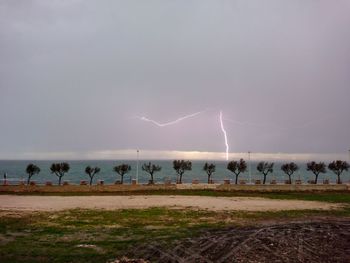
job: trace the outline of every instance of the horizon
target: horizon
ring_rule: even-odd
[[[127,149],[125,150],[111,150],[83,153],[79,152],[43,153],[23,153],[20,155],[16,154],[8,158],[0,155],[0,161],[55,161],[59,160],[66,161],[109,161],[118,160],[133,161],[137,160],[137,149]],[[229,159],[225,161],[226,152],[210,152],[188,151],[168,151],[146,150],[139,150],[139,160],[142,161],[154,160],[165,161],[169,161],[177,159],[181,159],[197,161],[216,161],[225,162],[242,158],[248,161],[249,157],[248,152],[234,153],[229,153]],[[311,161],[326,161],[339,160],[349,161],[350,157],[350,151],[347,153],[279,153],[264,153],[250,152],[250,161]]]

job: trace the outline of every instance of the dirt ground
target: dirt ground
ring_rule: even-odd
[[[6,195],[0,195],[0,210],[35,211],[55,211],[78,208],[83,209],[105,209],[109,210],[120,209],[138,209],[154,207],[186,208],[203,209],[214,211],[231,211],[235,210],[250,211],[272,211],[291,210],[314,209],[319,209],[326,210],[339,208],[341,205],[328,203],[311,201],[291,200],[278,200],[250,197],[219,197],[197,196],[144,196],[140,195],[132,196],[28,196]]]
[[[215,231],[209,231],[196,238],[189,238],[173,244],[170,249],[166,244],[151,244],[137,248],[128,255],[133,258],[141,258],[150,262],[175,263],[193,263],[197,262],[216,263],[232,262],[259,263],[283,262],[286,263],[292,262],[325,263],[335,263],[350,262],[350,221],[328,220],[324,222],[304,222],[251,227],[233,228]]]

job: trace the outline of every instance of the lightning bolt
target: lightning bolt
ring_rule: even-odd
[[[135,117],[141,120],[146,122],[150,122],[155,125],[159,127],[163,127],[176,124],[186,119],[195,117],[196,116],[206,111],[199,111],[201,112],[196,112],[191,114],[180,117],[177,119],[176,120],[163,123],[158,122],[152,119],[150,119],[146,117]],[[224,136],[224,140],[226,148],[226,160],[228,160],[229,156],[229,148],[227,136],[227,133],[224,127],[223,120],[223,115],[221,110],[220,113],[219,118],[220,122],[220,126]]]
[[[194,117],[204,112],[205,111],[202,111],[187,115],[186,115],[177,119],[173,121],[171,121],[164,123],[160,123],[154,120],[146,118],[147,117],[138,117],[139,119],[143,121],[150,122],[156,125],[156,126],[163,127],[176,124],[186,119]]]
[[[226,151],[226,160],[228,160],[229,156],[228,158],[229,152],[229,147],[227,138],[227,134],[223,124],[223,120],[222,111],[220,111],[220,115],[219,116],[221,129],[223,133],[225,141]]]

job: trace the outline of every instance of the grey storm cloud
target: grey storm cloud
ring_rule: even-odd
[[[350,73],[350,1],[273,0],[261,1],[158,0],[144,1],[76,1],[38,1],[2,0],[0,7],[0,156],[15,156],[25,152],[87,152],[141,148],[149,150],[194,151],[223,152],[225,147],[218,117],[222,109],[231,152],[245,152],[249,150],[256,152],[317,153],[344,153],[350,148]],[[159,127],[136,117],[143,116],[163,123],[200,111],[204,113],[171,126]]]

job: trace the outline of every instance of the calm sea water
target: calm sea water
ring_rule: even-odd
[[[113,167],[123,163],[128,163],[131,167],[131,171],[124,178],[124,183],[130,183],[132,178],[136,177],[136,160],[114,161],[105,160],[93,161],[88,161],[69,161],[70,167],[70,171],[63,177],[63,181],[67,181],[71,183],[78,183],[82,180],[87,180],[90,178],[84,172],[86,166],[97,166],[101,168],[101,172],[95,176],[94,181],[103,180],[108,184],[113,183],[117,180],[120,180],[120,176],[113,172]],[[47,180],[57,184],[58,179],[55,175],[50,173],[49,167],[54,161],[0,161],[0,179],[3,179],[3,175],[6,171],[9,183],[16,183],[27,178],[25,171],[26,167],[29,163],[34,163],[40,167],[41,171],[39,175],[34,175],[32,179],[38,183],[45,183]],[[162,166],[162,170],[155,174],[155,181],[160,183],[167,179],[171,179],[174,183],[176,179],[176,173],[172,167],[172,161],[154,160],[152,163]],[[190,183],[193,179],[197,179],[201,182],[207,182],[207,174],[201,169],[206,161],[192,161],[192,171],[188,171],[183,175],[183,183]],[[213,176],[213,180],[217,182],[221,182],[225,179],[229,178],[234,179],[234,175],[226,169],[227,162],[221,161],[213,161],[216,165],[216,171]],[[313,173],[306,171],[306,164],[298,162],[300,169],[293,175],[293,179],[300,179],[304,181],[314,179]],[[274,172],[268,175],[268,182],[272,179],[282,182],[288,177],[281,171],[280,167],[282,163],[275,162]],[[149,179],[149,175],[145,172],[141,170],[141,164],[150,162],[141,160],[139,163],[139,183],[147,183]],[[252,180],[258,179],[262,179],[262,175],[257,172],[256,168],[257,162],[251,161],[251,174]],[[326,173],[319,176],[320,182],[324,179],[330,179],[333,183],[337,177],[330,170]],[[343,182],[348,182],[350,178],[350,172],[344,172],[342,176]],[[238,179],[244,179],[249,180],[249,172],[240,175]]]

